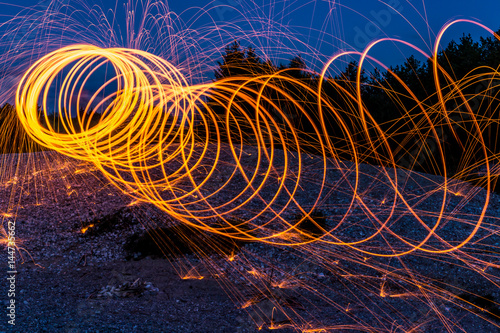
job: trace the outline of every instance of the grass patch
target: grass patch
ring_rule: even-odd
[[[301,216],[296,216],[293,223],[296,224],[298,223],[297,228],[301,233],[302,237],[305,239],[317,238],[325,234],[328,229],[326,216],[320,211],[314,209],[309,215],[309,217]]]
[[[200,256],[204,256],[217,254],[222,255],[232,255],[240,251],[240,248],[247,242],[227,236],[209,233],[183,223],[175,226],[154,228],[142,233],[133,235],[128,238],[124,246],[128,260],[132,259],[137,260],[147,257],[158,258],[167,256],[175,258],[193,254]],[[236,219],[228,221],[234,225],[238,225],[242,229],[241,221]]]

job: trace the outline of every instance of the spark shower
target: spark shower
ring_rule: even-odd
[[[496,304],[482,309],[463,294],[481,298],[472,289],[459,293],[436,282],[431,273],[406,266],[409,257],[464,266],[489,283],[497,295],[499,270],[498,246],[490,245],[482,252],[483,240],[497,237],[499,217],[487,215],[492,201],[492,184],[498,172],[499,155],[485,143],[484,132],[499,119],[479,116],[471,104],[479,98],[486,103],[496,98],[498,68],[479,68],[458,79],[437,61],[442,39],[450,28],[458,26],[479,28],[500,41],[492,29],[472,20],[451,20],[435,35],[433,47],[425,51],[405,40],[390,37],[375,39],[360,52],[345,48],[331,55],[321,54],[311,46],[314,42],[281,23],[269,21],[266,33],[254,28],[265,23],[260,14],[214,1],[211,7],[189,9],[198,15],[185,22],[183,16],[169,10],[168,4],[152,1],[127,3],[126,32],[122,36],[116,22],[121,19],[81,1],[72,6],[54,1],[44,11],[28,13],[4,24],[3,47],[10,46],[1,58],[5,86],[8,72],[18,74],[18,84],[2,92],[4,99],[15,97],[16,116],[29,137],[40,146],[96,167],[111,184],[140,204],[155,206],[171,219],[204,232],[300,253],[311,263],[359,286],[366,295],[374,292],[362,285],[378,286],[379,297],[403,298],[407,307],[413,299],[425,304],[439,318],[431,326],[452,332],[460,330],[436,303],[451,304],[499,328]],[[377,67],[389,71],[404,88],[405,98],[413,100],[416,110],[405,110],[399,119],[412,129],[405,137],[420,138],[421,150],[433,150],[431,164],[443,173],[432,192],[416,196],[409,184],[427,176],[412,172],[413,163],[403,169],[398,159],[408,142],[406,138],[396,147],[391,142],[393,133],[377,122],[362,99],[362,70]],[[256,42],[258,52],[268,58],[295,54],[294,45],[307,50],[305,57],[317,70],[303,70],[318,78],[315,88],[292,76],[290,68],[214,80],[210,76],[229,41]],[[379,322],[357,320],[355,313],[312,281],[295,288],[311,291],[340,311],[349,312],[347,323],[311,322],[295,312],[285,326],[304,331],[355,329],[363,331],[424,331],[428,322],[389,314]],[[385,43],[405,47],[432,63],[435,103],[429,106],[428,99],[422,100],[382,60],[371,57],[371,50]],[[475,158],[463,159],[453,176],[447,174],[444,126],[455,136],[458,128],[467,128],[469,138],[464,147]],[[344,85],[330,77],[346,64],[345,59],[357,59],[356,80]],[[484,171],[484,190],[456,180],[479,167]],[[338,183],[348,200],[342,205],[330,199]],[[338,212],[326,217],[329,223],[320,225],[313,217],[321,209]],[[245,21],[216,21],[229,10],[238,12]],[[316,160],[314,189],[302,194],[310,181],[310,160]],[[326,92],[325,84],[331,85],[346,102],[341,104]],[[30,158],[22,155],[2,159],[1,169],[10,170],[13,159]],[[321,231],[315,234],[299,226],[309,220]],[[378,166],[378,175],[370,178],[365,162]],[[469,213],[466,209],[468,202],[480,200],[479,210]],[[397,91],[381,87],[394,103],[398,103]],[[265,296],[279,308],[285,307],[272,292]],[[302,122],[298,123],[282,105],[291,105]],[[391,294],[385,283],[390,280],[402,290]],[[331,2],[331,19],[337,19],[339,4]],[[237,264],[252,272],[252,258]],[[61,121],[58,129],[51,125],[50,117],[55,114]],[[306,96],[314,96],[314,108],[304,106]],[[265,281],[273,277],[253,273],[252,279]],[[475,84],[483,88],[472,95],[465,91]],[[269,318],[261,322],[272,328],[281,327]],[[460,120],[450,106],[460,104]],[[432,200],[434,212],[421,207]],[[339,261],[351,262],[352,268],[342,268]],[[245,217],[238,225],[231,222],[233,217]],[[448,228],[461,228],[457,238]],[[358,298],[361,307],[373,306]],[[459,198],[460,202],[450,209],[450,202]],[[196,20],[207,22],[194,29]],[[415,121],[414,112],[418,110],[420,122]],[[310,124],[305,135],[302,123]],[[346,122],[346,113],[356,126]],[[374,272],[364,277],[366,267]],[[331,170],[340,171],[332,180]],[[402,226],[403,218],[412,222]],[[217,177],[224,170],[223,181]],[[365,266],[358,272],[354,266]],[[385,195],[376,194],[383,188]]]

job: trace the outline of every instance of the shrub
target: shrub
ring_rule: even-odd
[[[327,223],[325,215],[321,211],[313,210],[309,215],[309,217],[304,218],[304,216],[297,216],[295,219],[295,225],[302,219],[303,219],[297,226],[298,230],[303,233],[303,237],[308,238],[315,238],[319,237],[323,235],[327,229]]]

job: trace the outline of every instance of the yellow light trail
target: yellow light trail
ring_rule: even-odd
[[[364,202],[358,190],[358,162],[364,158],[359,154],[354,137],[333,104],[322,93],[321,79],[318,91],[287,75],[285,69],[272,74],[230,78],[207,84],[190,85],[177,68],[165,60],[143,51],[119,48],[105,49],[90,45],[72,45],[52,52],[38,60],[24,75],[18,87],[16,98],[17,114],[26,131],[37,143],[75,159],[91,162],[116,186],[139,202],[152,203],[171,216],[189,225],[212,232],[244,240],[260,241],[277,245],[302,245],[313,241],[350,247],[365,254],[384,256],[402,256],[417,250],[436,254],[454,251],[466,245],[480,229],[489,201],[489,191],[486,197],[483,209],[468,237],[455,246],[435,234],[443,220],[448,191],[446,173],[441,208],[431,229],[399,190],[397,176],[385,175],[394,191],[393,203],[400,199],[409,212],[429,233],[421,242],[408,241],[405,236],[394,233],[387,225],[395,212],[395,204],[385,222],[379,219]],[[349,242],[336,237],[335,230],[346,222],[347,213],[335,227],[320,236],[308,235],[307,241],[289,237],[290,232],[298,231],[297,226],[280,217],[291,206],[297,207],[307,218],[318,204],[325,182],[327,159],[337,163],[336,149],[323,119],[325,113],[332,113],[342,128],[356,167],[352,197],[349,207],[357,203],[380,226],[372,234],[360,240]],[[300,153],[296,173],[291,172],[287,152],[302,151],[305,142],[280,106],[264,94],[264,90],[272,90],[281,99],[293,104],[313,127],[317,150],[323,153],[323,170],[316,198],[306,209],[293,198],[301,183],[302,161]],[[104,108],[101,119],[94,127],[89,124],[95,113],[87,108],[83,114],[78,113],[78,124],[73,124],[71,99],[75,92],[78,109],[83,84],[88,81],[97,68],[110,63],[117,75],[102,85],[91,99],[89,106],[105,88],[114,83],[117,91],[98,102],[96,109]],[[246,184],[238,193],[232,194],[225,203],[214,206],[209,199],[224,191],[225,185],[206,195],[206,187],[217,170],[223,134],[227,138],[235,167],[226,184],[238,173]],[[361,100],[360,83],[360,69],[354,94],[337,85],[355,103],[365,136],[374,152],[382,145],[389,155],[378,158],[382,164],[396,165],[386,134],[375,122]],[[214,226],[208,222],[215,217],[225,221],[228,216],[233,215],[253,200],[260,200],[262,208],[247,222],[251,222],[270,212],[268,220],[248,231],[230,225]],[[63,71],[67,71],[58,94],[58,110],[65,132],[61,134],[49,125],[47,100],[50,86]],[[360,245],[384,233],[388,233],[409,246],[409,250],[381,253],[365,250]],[[300,99],[284,90],[283,81],[292,84],[305,93],[316,94],[320,127],[316,126],[314,116],[304,108]],[[249,136],[255,139],[258,155],[254,167],[245,166],[241,146]],[[432,136],[438,137],[431,114],[401,79],[397,77],[426,117]],[[445,98],[440,91],[438,72],[451,79],[433,57],[434,72],[441,110],[446,118]],[[211,166],[202,164],[206,155],[210,135],[216,135],[216,155]],[[224,120],[201,98],[210,92],[217,102],[226,109]],[[277,176],[273,166],[275,145],[284,150],[284,165]],[[270,182],[277,182],[278,186],[270,199],[260,195]],[[196,137],[195,115],[200,115],[205,137]],[[424,246],[435,236],[446,246],[442,250]],[[452,93],[467,101],[461,90],[461,82],[451,82]],[[322,78],[336,59],[353,52],[343,52],[332,58],[324,67]],[[370,49],[382,39],[369,45],[361,55],[360,68]],[[289,198],[278,210],[274,203],[284,194]],[[379,138],[373,139],[367,124],[374,124]],[[469,109],[477,133],[481,132],[481,125]],[[457,20],[444,27],[437,38],[437,42],[449,27],[464,20]],[[206,175],[201,181],[192,176],[202,168]],[[168,164],[175,160],[183,161],[173,171]],[[282,224],[279,231],[267,228],[269,224]],[[176,185],[186,180],[191,185],[181,189]],[[200,143],[205,146],[198,155],[194,148]],[[499,73],[494,71],[476,79],[488,78]],[[42,115],[38,114],[38,100],[42,100]],[[440,160],[445,161],[442,148],[438,145]],[[390,39],[384,39],[404,43],[425,54],[407,42]],[[285,125],[276,122],[276,112]],[[174,196],[168,198],[161,194],[166,191]],[[48,127],[41,125],[44,117]],[[487,153],[482,142],[486,161]]]
[[[487,254],[476,255],[474,246],[495,234],[496,227],[486,213],[491,204],[490,185],[498,171],[491,166],[500,162],[499,154],[488,149],[482,133],[500,120],[476,115],[471,105],[475,99],[498,99],[491,94],[500,75],[498,68],[479,67],[458,80],[438,62],[439,44],[444,34],[454,25],[460,23],[474,24],[500,39],[491,29],[470,20],[457,20],[449,23],[440,31],[430,55],[404,40],[385,38],[370,43],[363,52],[342,52],[325,61],[318,76],[316,89],[293,76],[289,69],[232,77],[202,84],[190,84],[186,68],[140,49],[144,34],[131,37],[127,48],[99,46],[77,43],[49,52],[34,63],[24,74],[18,86],[15,99],[17,117],[30,138],[47,149],[81,161],[72,176],[98,169],[109,182],[130,198],[130,207],[151,203],[176,221],[201,230],[239,240],[263,243],[281,249],[297,249],[303,260],[332,274],[342,282],[326,289],[348,295],[340,301],[321,294],[325,275],[312,269],[277,269],[270,272],[252,261],[247,251],[226,253],[225,261],[244,275],[247,283],[260,292],[253,297],[243,297],[237,287],[226,284],[242,307],[250,308],[266,297],[281,307],[278,290],[311,292],[352,319],[360,303],[377,319],[380,313],[370,308],[369,297],[421,301],[438,316],[443,327],[452,332],[454,323],[436,303],[443,300],[471,312],[480,310],[497,317],[493,310],[481,308],[458,293],[466,292],[475,297],[481,296],[446,281],[442,282],[404,261],[413,256],[432,260],[440,265],[453,265],[475,272],[498,289],[498,280],[492,270],[500,268],[498,248],[492,247]],[[436,93],[423,100],[384,63],[370,56],[370,50],[384,43],[401,44],[431,60]],[[385,69],[403,88],[404,93],[383,85],[379,87],[391,102],[403,108],[400,121],[412,129],[407,132],[378,123],[363,101],[361,75],[365,63],[374,63]],[[480,213],[460,212],[479,191],[447,177],[444,127],[452,138],[461,130],[467,131],[469,142],[458,141],[467,152],[455,177],[460,179],[479,166],[486,166],[484,186],[487,190]],[[389,323],[399,312],[386,314],[381,325],[356,319],[356,325],[319,326],[298,321],[289,325],[304,331],[351,330],[373,332],[383,326],[388,330],[425,330],[429,320],[415,322],[406,318],[390,327]],[[418,196],[405,188],[422,151],[432,156],[431,169],[443,171],[444,182]],[[345,56],[360,56],[355,82],[333,80],[328,75]],[[319,225],[317,234],[300,227],[314,220],[315,209],[322,209],[325,203],[339,212],[332,214],[333,225]],[[112,68],[113,74],[88,99],[83,88],[102,68]],[[441,231],[450,224],[467,227],[467,235],[458,240]],[[62,128],[56,128],[50,124],[52,88],[57,86],[55,108]],[[425,231],[423,237],[398,227],[404,218],[411,219],[413,228]],[[206,276],[193,267],[180,275],[185,279],[202,279]],[[336,203],[326,202],[325,197],[339,190],[348,201]],[[366,171],[366,162],[381,165],[379,179]],[[22,178],[5,179],[4,187],[19,187]],[[333,86],[342,101],[336,100],[327,94],[326,85]],[[419,206],[430,200],[440,209],[429,211]],[[79,229],[80,234],[87,234],[98,225],[90,224]],[[480,83],[484,87],[473,95],[464,92]],[[66,195],[80,194],[64,181]],[[410,156],[406,171],[401,168],[401,156]],[[364,222],[369,225],[362,232],[348,233]],[[158,232],[155,240],[159,246],[169,247]],[[333,169],[339,171],[338,179],[330,179],[328,173]],[[4,219],[17,217],[9,210],[0,214]],[[307,178],[314,159],[315,179]],[[303,133],[300,121],[310,125],[310,132]],[[412,100],[413,109],[405,109],[403,101]],[[295,110],[297,118],[292,118],[284,105]],[[461,108],[451,109],[449,104],[457,101]],[[365,179],[372,179],[376,184],[364,186]],[[423,179],[434,182],[430,175],[418,175]],[[62,173],[64,178],[72,174],[69,168]],[[450,203],[456,203],[455,211],[448,211]],[[382,187],[383,195],[371,194]],[[271,323],[269,328],[281,328],[280,324]],[[349,164],[342,160],[346,155],[353,163]],[[34,178],[39,171],[35,169],[29,175]],[[245,218],[235,223],[234,216]],[[316,102],[310,108],[311,95]],[[438,103],[428,101],[437,96]],[[318,278],[308,280],[307,274]],[[493,320],[485,319],[497,327]]]

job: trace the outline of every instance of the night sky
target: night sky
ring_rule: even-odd
[[[319,71],[326,60],[341,50],[353,50],[362,51],[369,42],[386,37],[398,38],[409,42],[429,53],[435,40],[435,36],[444,24],[453,19],[469,19],[477,21],[496,31],[500,28],[500,0],[470,2],[465,0],[416,1],[396,0],[389,0],[385,2],[374,0],[312,0],[308,1],[288,0],[216,0],[212,1],[200,0],[165,1],[170,10],[176,13],[189,29],[195,29],[216,23],[224,25],[235,23],[231,28],[238,33],[249,31],[266,33],[267,29],[285,30],[281,26],[291,30],[298,41],[288,43],[286,33],[280,37],[282,42],[288,45],[287,54],[280,50],[264,55],[276,62],[285,62],[293,56],[299,54],[303,55],[310,68]],[[125,30],[125,19],[128,0],[99,0],[90,2],[85,0],[62,0],[81,9],[84,2],[99,6],[108,17],[113,17],[121,32]],[[369,54],[388,65],[402,64],[407,56],[417,53],[407,46],[386,42],[376,46]],[[17,14],[30,12],[26,9],[38,4],[36,8],[43,9],[50,4],[51,0],[23,0],[21,7],[18,0],[0,2],[1,13],[0,20],[5,21]],[[452,39],[458,40],[464,33],[471,33],[476,40],[480,36],[488,36],[488,32],[474,25],[466,23],[459,23],[446,33],[441,45],[445,46]],[[262,50],[267,50],[273,47],[274,39],[269,34],[264,40],[253,40],[241,42],[246,46],[251,43]],[[212,59],[220,59],[220,55],[215,54]],[[314,60],[311,54],[321,55]],[[250,26],[247,19],[255,19]],[[136,15],[142,11],[136,7]],[[229,43],[230,39],[226,38],[223,43]]]

